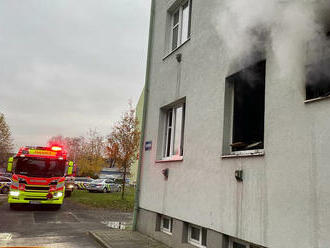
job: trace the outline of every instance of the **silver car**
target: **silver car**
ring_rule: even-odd
[[[117,184],[113,178],[107,178],[105,179],[97,179],[91,182],[87,188],[89,192],[101,192],[105,193],[112,192],[120,192],[121,190],[121,185]]]

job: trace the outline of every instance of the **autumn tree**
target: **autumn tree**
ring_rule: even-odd
[[[81,146],[76,161],[79,168],[79,174],[82,176],[97,176],[101,170],[106,164],[105,155],[105,146],[104,137],[102,136],[95,130],[90,129],[86,138],[81,141]]]
[[[7,161],[10,156],[11,153],[13,148],[13,141],[11,137],[11,132],[9,126],[6,121],[5,118],[4,114],[0,113],[0,165],[6,164]]]
[[[100,170],[104,167],[106,163],[105,156],[105,139],[95,130],[90,129],[85,137],[64,137],[60,135],[52,137],[48,142],[48,145],[56,144],[64,147],[67,152],[67,156],[69,160],[74,160],[78,167],[78,174],[81,176],[90,176],[95,177],[99,174]]]
[[[122,200],[124,197],[126,180],[126,176],[129,171],[131,166],[137,158],[137,151],[139,146],[140,132],[138,126],[138,121],[135,114],[135,111],[130,104],[129,110],[125,112],[122,116],[121,120],[115,124],[111,133],[108,137],[107,152],[109,159],[113,161],[123,174],[122,189]]]

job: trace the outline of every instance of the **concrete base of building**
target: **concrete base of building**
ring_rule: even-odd
[[[137,229],[138,231],[151,237],[154,239],[159,241],[170,247],[175,248],[196,248],[196,246],[189,243],[188,240],[188,223],[184,222],[184,221],[172,218],[173,221],[171,234],[163,232],[160,227],[161,223],[160,217],[161,215],[157,213],[143,209],[139,209],[138,217],[137,222]],[[206,228],[207,232],[206,247],[209,248],[228,248],[228,237],[225,235],[215,231]]]

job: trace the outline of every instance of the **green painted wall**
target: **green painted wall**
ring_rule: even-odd
[[[139,129],[141,132],[142,120],[143,114],[144,96],[144,89],[143,89],[136,107],[136,115],[138,119],[139,123]],[[130,178],[130,182],[135,184],[136,182],[137,177],[138,159],[131,167],[130,174],[131,172]]]

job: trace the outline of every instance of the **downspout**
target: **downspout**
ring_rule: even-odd
[[[151,58],[152,54],[152,47],[154,24],[155,1],[156,0],[151,0],[150,18],[149,31],[148,47],[147,60],[146,75],[145,77],[144,96],[143,113],[141,127],[141,133],[140,144],[139,157],[137,175],[137,179],[136,186],[134,203],[133,220],[133,231],[137,231],[137,218],[139,207],[140,182],[141,169],[142,165],[143,157],[144,145],[145,131],[147,111],[149,93],[150,77]]]

